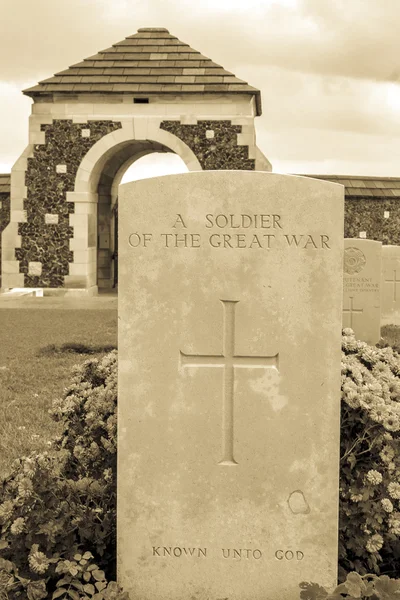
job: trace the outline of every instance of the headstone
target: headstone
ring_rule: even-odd
[[[400,325],[400,246],[384,245],[382,248],[382,324],[389,324]]]
[[[118,518],[118,579],[134,600],[232,599],[236,600],[293,600],[299,597],[299,582],[306,580],[330,587],[337,583],[339,435],[343,223],[343,186],[313,179],[260,172],[230,171],[206,171],[131,182],[120,187],[119,282]]]
[[[349,327],[353,329],[357,339],[361,340],[373,345],[380,340],[381,314],[381,275],[382,243],[377,241],[354,238],[344,238],[344,249],[343,270],[344,274],[343,295],[343,328]]]

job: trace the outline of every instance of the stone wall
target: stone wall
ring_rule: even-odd
[[[70,224],[69,215],[74,213],[75,203],[66,201],[66,193],[74,191],[76,174],[83,158],[93,145],[104,136],[121,128],[121,122],[100,117],[94,121],[76,122],[69,118],[54,118],[51,124],[42,124],[39,129],[44,133],[45,142],[33,145],[33,156],[29,157],[25,180],[27,195],[24,204],[24,210],[18,219],[18,233],[21,237],[21,247],[15,249],[15,257],[19,264],[19,272],[24,274],[24,286],[29,287],[59,288],[65,286],[64,277],[69,274],[69,265],[74,261],[74,253],[70,249],[69,241],[73,236],[73,228]],[[183,142],[193,153],[204,170],[256,170],[256,160],[248,156],[254,156],[255,137],[247,125],[236,124],[232,118],[219,120],[209,119],[190,120],[187,115],[179,120],[174,119],[160,121],[159,127]],[[360,232],[365,232],[368,239],[381,241],[385,244],[400,245],[400,197],[366,197],[346,195],[344,237],[359,237]],[[10,220],[10,194],[0,188],[0,235]],[[332,176],[320,176],[325,179]]]
[[[396,245],[400,245],[400,197],[385,198],[357,197],[352,196],[345,199],[345,219],[344,236],[347,238],[358,238],[361,231],[365,232],[368,239],[380,241],[384,244]]]
[[[198,120],[196,124],[183,124],[174,120],[166,121],[160,123],[160,128],[172,133],[183,141],[193,151],[204,170],[255,170],[255,159],[249,159],[249,145],[238,145],[238,136],[242,131],[242,125],[232,125],[231,120]]]
[[[40,129],[45,132],[45,144],[34,145],[33,157],[29,158],[25,181],[27,188],[27,197],[24,203],[24,213],[18,227],[18,233],[22,238],[21,247],[15,250],[16,258],[19,262],[19,272],[24,274],[24,287],[46,287],[55,288],[64,286],[64,278],[69,272],[69,263],[73,263],[73,253],[69,248],[69,241],[73,236],[73,229],[69,224],[69,215],[74,212],[75,204],[66,201],[66,193],[74,190],[76,173],[85,154],[97,141],[107,134],[121,127],[120,123],[107,120],[76,123],[69,119],[61,120],[56,119],[52,124],[43,124]]]

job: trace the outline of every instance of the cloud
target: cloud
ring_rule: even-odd
[[[284,69],[387,81],[400,81],[398,24],[400,17],[400,5],[398,0],[379,2],[360,0],[279,0],[248,0],[244,3],[237,0],[214,2],[210,0],[149,1],[101,0],[2,0],[2,12],[0,40],[0,67],[3,79],[15,81],[32,76],[32,83],[103,49],[133,33],[141,26],[164,26],[181,39],[229,69],[243,65],[277,66]]]
[[[2,173],[10,171],[12,165],[25,148],[28,142],[28,128],[31,100],[20,93],[19,87],[14,84],[4,83],[0,82],[0,114],[2,117],[0,120],[0,145],[1,149],[0,154],[0,172]]]
[[[292,172],[334,172],[397,175],[399,159],[400,109],[400,74],[399,0],[249,0],[245,3],[240,0],[118,0],[2,0],[2,18],[0,22],[0,71],[3,83],[0,87],[0,115],[1,165],[12,165],[26,145],[31,100],[23,96],[20,91],[136,32],[139,27],[150,26],[167,27],[171,33],[262,91],[263,115],[256,122],[258,144],[275,167]]]
[[[374,82],[338,76],[329,76],[288,71],[275,67],[258,68],[254,67],[244,67],[245,75],[251,81],[261,80],[263,115],[256,122],[258,128],[284,133],[306,128],[322,131],[327,130],[395,136],[400,137],[400,85],[383,82]]]
[[[304,129],[303,131],[298,130],[295,137],[289,138],[278,133],[263,133],[259,142],[270,150],[267,154],[273,165],[275,172],[305,174],[328,174],[378,176],[398,176],[398,167],[400,156],[398,137],[348,133],[344,132],[326,131],[322,133],[317,130]]]

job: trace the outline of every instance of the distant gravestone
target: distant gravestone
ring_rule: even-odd
[[[343,218],[343,186],[313,179],[257,172],[231,171],[205,171],[129,183],[120,187],[119,280],[118,521],[118,579],[134,600],[230,599],[235,600],[292,600],[299,597],[299,583],[304,580],[331,587],[336,584],[338,532],[338,494]]]
[[[386,245],[382,247],[382,324],[391,324],[400,325],[400,246]]]
[[[343,270],[344,274],[343,293],[343,328],[349,327],[353,329],[357,338],[370,344],[376,344],[380,338],[381,316],[381,275],[382,243],[377,241],[354,238],[345,238],[344,246]]]

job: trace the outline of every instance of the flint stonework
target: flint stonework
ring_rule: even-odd
[[[119,340],[118,463],[118,579],[134,600],[218,600],[297,600],[301,581],[314,581],[332,589],[337,580],[340,382],[343,236],[343,186],[313,179],[260,172],[232,171],[206,171],[155,178],[122,185],[119,196]]]

